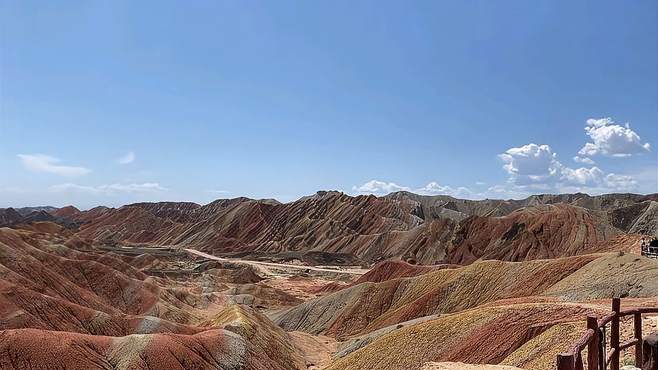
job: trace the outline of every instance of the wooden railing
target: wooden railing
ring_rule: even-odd
[[[658,307],[646,308],[639,308],[631,310],[620,311],[620,298],[612,298],[612,312],[600,319],[591,315],[587,316],[587,330],[579,340],[573,344],[568,353],[557,354],[556,366],[558,370],[584,370],[582,351],[588,347],[587,364],[587,370],[619,370],[620,362],[620,353],[628,348],[635,347],[635,361],[636,367],[641,367],[643,359],[642,326],[642,314],[653,313],[658,313]],[[633,315],[634,321],[634,339],[628,343],[620,344],[620,318]],[[610,334],[609,353],[607,353],[606,334],[606,327],[610,323]]]
[[[641,253],[641,255],[649,258],[658,259],[658,253],[653,250],[642,250]]]

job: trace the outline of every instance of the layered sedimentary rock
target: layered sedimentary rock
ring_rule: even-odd
[[[604,241],[622,232],[609,223],[607,214],[561,203],[554,205],[544,205],[522,208],[502,217],[489,217],[473,216],[463,221],[456,232],[452,247],[449,251],[445,262],[461,264],[470,263],[478,259],[494,259],[510,261],[517,261],[575,255],[594,249]]]
[[[655,215],[658,203],[645,196],[629,194],[614,194],[592,197],[584,194],[538,195],[522,200],[462,200],[446,196],[421,196],[405,192],[395,193],[385,197],[363,196],[352,197],[338,192],[318,192],[318,194],[285,204],[274,201],[243,198],[218,200],[203,206],[184,202],[137,203],[116,209],[94,209],[69,216],[81,223],[77,236],[82,239],[109,242],[146,243],[196,248],[216,254],[263,255],[294,255],[301,259],[310,253],[324,253],[325,264],[352,257],[363,263],[371,263],[391,258],[400,259],[416,264],[452,263],[465,264],[480,259],[498,259],[514,261],[580,254],[595,250],[604,242],[623,232],[651,235],[658,233]]]
[[[93,249],[83,244],[79,248],[66,246],[68,236],[61,226],[39,227],[33,223],[32,230],[0,228],[0,354],[0,369],[42,368],[47,367],[74,369],[111,368],[150,368],[187,369],[191,368],[306,369],[304,361],[286,333],[255,309],[235,303],[246,296],[265,301],[273,307],[298,303],[297,299],[266,285],[238,285],[245,291],[233,292],[223,284],[215,284],[214,273],[224,277],[258,281],[252,270],[242,274],[237,267],[225,273],[222,266],[185,271],[183,266],[196,264],[175,253],[176,259],[166,266],[180,266],[176,274],[184,274],[180,282],[148,275],[158,271],[157,257],[153,257],[145,264],[141,256],[121,255],[102,249]],[[155,269],[143,269],[148,265]]]
[[[520,262],[482,261],[460,268],[428,272],[418,276],[387,280],[380,283],[362,283],[305,303],[284,312],[276,318],[276,322],[285,329],[332,336],[341,341],[336,360],[328,369],[420,369],[423,363],[431,361],[456,361],[470,363],[511,365],[531,369],[553,369],[556,354],[564,351],[581,336],[585,326],[585,315],[592,314],[600,316],[609,313],[609,298],[615,296],[625,297],[624,305],[654,306],[658,304],[658,284],[655,280],[658,262],[638,255],[615,253],[603,253],[555,259]],[[632,336],[632,322],[627,322],[623,331],[625,338],[630,340]],[[655,324],[644,322],[648,328]]]
[[[400,259],[415,264],[431,264],[442,263],[467,264],[479,259],[495,259],[516,261],[574,255],[599,250],[604,243],[623,233],[658,235],[658,204],[651,197],[629,194],[612,194],[593,197],[584,194],[538,195],[522,200],[462,200],[446,196],[421,196],[405,192],[395,193],[385,197],[363,196],[352,197],[339,192],[318,192],[318,194],[285,204],[270,200],[254,200],[246,198],[222,199],[203,206],[187,202],[136,203],[115,209],[100,207],[81,212],[72,207],[51,210],[35,209],[25,215],[11,208],[0,211],[0,222],[13,226],[26,225],[41,221],[53,221],[75,232],[78,240],[105,243],[124,243],[175,246],[200,249],[215,254],[250,256],[276,256],[324,264],[357,263],[369,264],[388,259]]]
[[[380,283],[362,283],[304,303],[281,313],[275,321],[287,330],[298,330],[316,334],[326,334],[341,338],[347,338],[425,316],[458,312],[494,301],[534,296],[572,300],[589,300],[615,296],[634,297],[658,297],[658,282],[654,280],[658,266],[658,261],[635,255],[607,253],[516,263],[497,261],[483,261],[459,268],[433,271],[415,277],[387,280]]]
[[[337,192],[322,192],[290,203],[242,198],[219,200],[206,205],[183,202],[138,203],[116,208],[98,207],[84,212],[68,206],[58,209],[1,210],[0,221],[11,223],[12,228],[0,228],[0,367],[12,369],[49,365],[68,368],[196,368],[305,369],[320,359],[332,369],[418,369],[431,361],[500,364],[532,369],[551,369],[556,355],[582,334],[585,314],[606,314],[611,296],[625,296],[624,304],[658,305],[658,262],[637,255],[640,239],[656,232],[656,197],[616,194],[594,197],[578,194],[534,196],[520,201],[490,200],[476,201],[398,193],[383,197],[365,196],[353,197]],[[208,259],[186,252],[183,248],[201,249],[216,255],[288,262],[292,265]],[[368,273],[354,267],[299,266],[306,263],[373,266]]]

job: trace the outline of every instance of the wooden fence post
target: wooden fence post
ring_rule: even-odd
[[[637,339],[637,343],[635,346],[635,367],[642,367],[642,349],[643,345],[642,340],[642,317],[641,313],[637,312],[634,315],[634,336],[636,341]]]
[[[641,367],[641,369],[646,370],[658,370],[658,334],[651,334],[643,339],[643,360],[640,366],[636,365],[636,367]]]
[[[597,317],[592,315],[587,315],[587,328],[593,330],[594,332],[592,339],[588,345],[588,370],[599,370],[599,365],[598,363],[599,359],[600,343],[599,332],[598,328]]]
[[[556,366],[557,364],[557,370],[575,370],[575,359],[573,354],[568,354],[564,353],[562,354],[558,354],[557,357]]]
[[[600,327],[598,331],[599,335],[599,340],[600,344],[599,349],[599,361],[598,361],[600,369],[604,369],[605,370],[606,366],[606,359],[607,361],[606,354],[606,334],[605,327],[601,328]]]
[[[612,352],[610,362],[610,370],[619,370],[619,360],[620,356],[619,349],[619,327],[620,319],[619,315],[620,309],[620,298],[617,297],[612,299],[612,310],[614,314],[611,325],[611,333],[610,346]]]

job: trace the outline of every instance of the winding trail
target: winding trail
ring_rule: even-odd
[[[347,269],[337,268],[335,269],[311,266],[307,266],[286,264],[269,262],[256,261],[240,259],[218,257],[193,249],[185,248],[184,250],[190,253],[206,258],[219,261],[242,263],[252,265],[258,267],[269,267],[291,269],[307,270],[339,274],[343,274],[362,275],[369,271],[369,269]]]

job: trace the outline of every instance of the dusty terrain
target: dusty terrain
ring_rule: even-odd
[[[352,197],[338,192],[322,192],[290,203],[242,198],[219,200],[203,206],[192,203],[138,203],[117,208],[97,207],[83,212],[73,207],[0,209],[0,255],[0,368],[130,369],[134,368],[309,369],[552,369],[556,356],[581,335],[587,314],[605,315],[612,296],[623,296],[623,306],[658,306],[658,261],[639,256],[639,239],[658,233],[655,198],[629,194],[614,194],[592,197],[582,194],[534,196],[521,201],[467,201],[444,196],[428,197],[402,192],[379,198],[371,196]],[[656,331],[657,317],[646,316],[644,332]],[[632,322],[623,321],[622,340],[632,338]]]
[[[343,274],[335,270],[328,270],[332,280],[296,267],[268,266],[266,273],[249,264],[200,258],[187,252],[168,248],[97,247],[89,245],[71,246],[68,239],[58,234],[0,228],[0,268],[3,278],[0,285],[0,368],[24,368],[52,364],[66,368],[134,368],[148,365],[170,368],[232,368],[293,369],[306,368],[305,353],[311,363],[327,362],[328,353],[323,357],[310,350],[302,352],[291,337],[265,316],[265,312],[292,306],[303,302],[301,298],[269,284],[271,276],[276,276],[277,284],[284,285],[281,280],[291,279],[303,298],[313,297],[318,285],[341,279],[349,280],[354,272]]]

